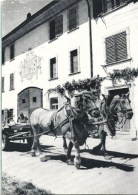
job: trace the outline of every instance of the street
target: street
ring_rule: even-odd
[[[55,138],[51,136],[44,135],[40,139],[45,154],[49,156],[49,160],[45,162],[40,162],[39,156],[31,157],[26,147],[25,143],[16,143],[12,144],[11,150],[6,152],[2,152],[2,172],[21,181],[31,182],[38,187],[43,189],[48,190],[55,194],[138,194],[138,140],[132,141],[128,138],[123,137],[119,136],[115,139],[107,138],[106,146],[108,151],[111,157],[110,161],[105,159],[100,152],[94,155],[91,149],[99,143],[99,139],[94,139],[90,137],[87,140],[87,144],[89,148],[85,148],[85,146],[81,146],[81,154],[82,164],[79,170],[72,166],[66,164],[66,159],[64,151],[62,146],[63,142],[61,137]],[[74,149],[73,147],[72,155],[74,155]]]

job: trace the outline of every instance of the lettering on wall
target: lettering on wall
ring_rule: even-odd
[[[33,50],[29,50],[26,54],[26,56],[24,60],[22,61],[21,61],[19,69],[19,73],[21,77],[22,83],[24,79],[31,80],[34,78],[36,78],[37,79],[39,74],[43,73],[42,72],[41,69],[41,65],[42,57],[36,55]]]

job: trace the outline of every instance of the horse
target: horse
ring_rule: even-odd
[[[114,137],[116,133],[116,122],[119,120],[120,114],[127,119],[131,119],[133,115],[133,112],[131,106],[131,102],[129,98],[129,93],[127,94],[122,94],[122,96],[117,95],[113,97],[109,95],[110,96],[104,96],[106,95],[102,94],[103,98],[99,106],[99,111],[98,116],[95,112],[94,115],[91,115],[90,110],[87,114],[89,119],[86,122],[86,128],[88,132],[98,131],[100,142],[98,145],[93,148],[93,152],[95,153],[101,149],[102,149],[103,154],[108,160],[108,153],[106,149],[106,138],[107,134],[111,136],[112,137]],[[64,147],[66,147],[66,141],[67,140],[63,139]],[[105,125],[107,126],[107,130],[105,130]]]
[[[116,123],[118,122],[120,115],[125,118],[130,120],[132,118],[133,114],[133,112],[131,106],[131,102],[129,98],[129,93],[127,94],[122,94],[122,96],[116,95],[113,97],[109,95],[107,96],[103,95],[103,100],[101,101],[100,108],[100,112],[104,120],[105,119],[107,120],[106,125],[108,130],[108,134],[112,137],[115,136],[116,132]],[[108,157],[108,152],[107,152],[105,144],[106,142],[107,131],[105,131],[104,125],[101,125],[99,129],[99,133],[100,143],[99,145],[93,148],[93,152],[96,152],[102,148],[103,153],[105,157]]]
[[[31,151],[31,155],[35,157],[35,150],[37,150],[40,156],[40,160],[43,161],[44,159],[39,142],[39,139],[42,134],[47,133],[47,134],[53,132],[56,136],[56,132],[60,132],[63,137],[63,141],[66,137],[69,141],[69,146],[67,147],[65,142],[64,147],[67,148],[67,164],[72,164],[71,159],[71,152],[73,145],[75,149],[75,153],[74,164],[77,169],[80,167],[81,163],[80,153],[80,149],[79,146],[83,145],[85,142],[88,136],[88,134],[85,128],[85,124],[87,120],[87,116],[86,111],[90,111],[92,115],[98,114],[99,111],[97,109],[95,105],[92,100],[93,94],[90,92],[85,91],[74,95],[74,97],[70,99],[71,103],[65,103],[64,106],[57,111],[50,110],[42,108],[38,108],[31,113],[30,118],[30,122],[33,132],[34,139]]]

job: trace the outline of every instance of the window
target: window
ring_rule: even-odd
[[[14,90],[14,73],[13,73],[11,74],[10,75],[10,90]]]
[[[49,25],[50,25],[50,40],[54,39],[55,38],[59,35],[63,33],[63,15],[58,16],[56,19],[55,19],[51,21]]]
[[[78,7],[71,7],[73,8],[69,9],[68,16],[68,27],[69,31],[73,30],[74,29],[78,26]]]
[[[9,118],[13,118],[13,109],[9,109]]]
[[[2,48],[2,64],[4,64],[5,60],[5,48]]]
[[[76,49],[70,52],[70,73],[74,73],[78,72],[78,50]]]
[[[2,77],[2,92],[4,92],[4,77]]]
[[[14,44],[10,46],[10,59],[14,59],[15,55],[15,51],[14,48],[15,50]]]
[[[22,103],[25,103],[25,99],[22,99]]]
[[[98,17],[99,14],[108,12],[128,2],[130,0],[94,0],[93,3],[93,11],[94,9],[93,14],[94,18]]]
[[[4,110],[2,110],[1,117],[2,122],[4,122]]]
[[[51,59],[50,60],[50,79],[58,78],[57,77],[57,68],[56,61],[56,57],[55,57]]]
[[[58,108],[58,98],[50,98],[50,109],[55,110],[59,109]]]
[[[33,102],[36,102],[37,98],[36,100],[36,97],[33,97]]]
[[[122,32],[122,33],[117,34],[106,38],[105,42],[106,44],[106,63],[108,64],[116,62],[127,59],[127,49],[126,36],[126,32]]]

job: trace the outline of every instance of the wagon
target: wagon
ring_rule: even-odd
[[[7,123],[3,125],[2,132],[2,150],[4,151],[9,149],[10,145],[10,141],[21,140],[25,141],[26,139],[29,148],[31,148],[33,141],[33,132],[30,124],[24,123],[10,124],[12,123]]]

